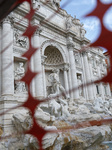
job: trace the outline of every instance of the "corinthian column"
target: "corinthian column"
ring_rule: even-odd
[[[33,45],[35,48],[39,48],[34,55],[34,70],[35,72],[39,72],[39,73],[35,78],[35,96],[39,98],[42,98],[44,96],[43,91],[43,87],[42,72],[41,59],[40,44],[40,31],[42,30],[38,29],[35,33],[33,37]]]
[[[65,85],[65,89],[67,92],[67,98],[70,98],[69,94],[68,90],[69,91],[68,79],[68,75],[67,75],[69,68],[69,64],[65,64],[64,67],[63,71],[64,69],[64,79]]]
[[[13,67],[13,30],[11,24],[13,20],[12,19],[10,15],[8,16],[3,20],[2,25],[3,26],[2,29],[2,50],[6,48],[6,49],[2,54],[2,95],[13,95],[14,93],[14,82]]]
[[[71,43],[70,43],[66,46],[68,46],[69,56],[70,67],[71,73],[72,85],[72,89],[75,89],[73,88],[78,87],[78,85],[76,73],[76,68],[74,56],[73,52],[74,48],[74,45]],[[76,90],[74,91],[73,92],[73,98],[75,99],[79,99],[79,92],[80,91]]]
[[[98,76],[100,80],[102,78],[101,73],[100,62],[101,64],[99,57],[97,56],[95,56],[97,66],[98,72]],[[105,99],[104,94],[104,88],[102,82],[100,82],[99,85],[99,91],[102,98]]]
[[[2,64],[1,59],[1,54],[2,46],[1,45],[2,43],[0,39],[0,96],[1,96],[1,87],[2,89],[1,85],[2,87],[1,81],[2,83],[1,77],[2,79],[2,73],[1,68]],[[2,38],[2,32],[1,23],[0,25],[0,38],[1,40]]]
[[[95,80],[93,74],[92,62],[93,58],[92,54],[89,52],[88,55],[88,59],[90,72],[91,80],[93,83]],[[91,87],[93,91],[93,96],[95,100],[96,97],[96,88],[95,84],[92,84]]]
[[[91,80],[91,76],[88,62],[87,53],[85,52],[82,53],[83,56],[84,68],[86,80],[86,83],[90,82],[89,83],[93,80]],[[93,100],[94,96],[93,98],[93,91],[92,86],[88,86],[87,88],[88,94],[88,100]]]

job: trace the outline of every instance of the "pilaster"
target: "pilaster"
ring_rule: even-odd
[[[91,76],[89,66],[87,55],[87,52],[84,52],[82,53],[83,57],[84,65],[85,69],[84,72],[85,70],[86,79],[86,83],[91,83],[92,79],[91,81]],[[87,87],[88,95],[88,100],[93,100],[93,91],[91,86],[89,86]]]
[[[89,67],[90,71],[91,81],[94,82],[95,78],[94,80],[93,72],[92,63],[93,57],[91,53],[89,51],[88,56]],[[92,84],[91,87],[93,90],[93,97],[96,98],[96,89],[95,84]]]
[[[95,57],[96,62],[97,66],[98,71],[97,69],[99,78],[100,80],[102,78],[100,68],[101,70],[100,66],[100,62],[101,64],[99,57],[97,56],[95,56]],[[105,99],[104,94],[104,88],[102,82],[100,82],[99,85],[99,91],[101,95],[102,98]]]
[[[12,25],[13,21],[13,19],[10,14],[9,16],[6,17],[2,22],[2,50],[4,50],[4,52],[2,54],[2,95],[13,95],[14,93],[14,80],[13,65],[13,23]]]
[[[72,89],[75,89],[73,88],[78,87],[78,85],[76,73],[76,68],[74,56],[73,52],[74,48],[74,44],[70,42],[67,44],[67,45],[69,53],[69,57],[70,67],[71,73],[72,85]],[[73,91],[73,99],[79,99],[79,92],[80,91],[77,90]]]
[[[67,98],[70,98],[69,94],[68,90],[69,91],[68,76],[69,66],[70,65],[66,63],[65,65],[64,63],[64,68],[63,69],[64,73],[64,77],[65,87],[66,92],[67,90],[67,96],[66,94]]]
[[[39,98],[45,97],[44,96],[43,82],[42,75],[42,70],[41,59],[40,44],[40,32],[43,31],[39,28],[35,33],[33,37],[33,46],[36,48],[38,48],[34,55],[34,71],[39,73],[35,78],[35,96]]]

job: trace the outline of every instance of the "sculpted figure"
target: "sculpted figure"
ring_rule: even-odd
[[[33,121],[32,123],[32,118],[29,112],[25,110],[19,110],[21,111],[14,114],[13,115],[12,121],[17,132],[17,137],[18,135],[19,141],[20,139],[22,144],[23,142],[24,148],[25,149],[37,149],[39,148],[36,138],[35,139],[32,135],[26,134],[24,134],[22,133],[30,129],[32,125]]]
[[[66,25],[66,29],[69,30],[71,29],[72,25],[72,17],[70,16],[67,17]]]
[[[59,8],[60,6],[60,1],[62,0],[53,0],[57,7]]]
[[[62,116],[66,114],[67,116],[69,115],[68,106],[67,102],[65,101],[64,96],[66,99],[66,95],[64,87],[62,86],[59,80],[59,76],[58,73],[59,75],[59,70],[55,70],[55,72],[50,74],[48,80],[51,84],[51,91],[52,93],[47,97],[52,98],[53,98],[49,103],[49,107],[51,110],[51,115],[56,115],[54,116],[58,117]],[[64,97],[59,94],[62,94],[63,93]]]
[[[24,76],[25,72],[25,70],[23,66],[23,62],[20,62],[19,64],[19,68],[18,66],[15,72],[14,71],[15,75],[15,80],[19,80]],[[26,90],[25,83],[20,81],[17,81],[15,85],[15,89],[16,93],[25,92],[26,92]]]
[[[86,33],[86,31],[83,26],[84,26],[82,23],[81,28],[81,36],[83,39]]]
[[[109,102],[108,101],[104,101],[100,98],[97,98],[94,103],[93,109],[98,113],[103,113],[111,115],[112,114],[109,109]]]
[[[78,80],[78,86],[80,86],[82,85],[81,76],[78,76],[77,82]],[[83,95],[83,91],[82,87],[80,87],[79,90],[79,95],[82,96]]]
[[[26,48],[27,44],[27,38],[25,37],[20,36],[18,29],[15,33],[15,37],[16,43],[23,47],[24,48]]]

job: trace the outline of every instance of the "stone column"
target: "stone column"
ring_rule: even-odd
[[[90,72],[91,80],[93,83],[95,80],[93,74],[93,70],[92,63],[93,57],[91,53],[88,53],[88,57],[89,65]],[[93,97],[96,98],[96,88],[95,84],[91,84],[93,85],[91,86],[93,89]]]
[[[83,71],[85,71],[86,83],[90,83],[92,80],[91,81],[91,76],[88,62],[87,53],[85,52],[82,53],[83,57],[84,67],[85,70]],[[93,98],[93,91],[92,86],[88,86],[87,88],[88,94],[88,100],[93,100],[94,96]]]
[[[103,59],[101,63],[102,63],[102,67],[101,65],[102,70],[105,74],[106,76],[108,72],[107,71],[107,65],[105,61],[105,59]],[[111,92],[109,83],[107,83],[107,93],[110,98],[111,96]]]
[[[3,97],[5,95],[13,95],[14,93],[14,79],[13,64],[13,29],[11,24],[13,20],[11,16],[10,15],[8,16],[3,20],[2,24],[3,28],[2,33],[2,50],[6,48],[6,49],[2,54],[2,93]]]
[[[46,65],[45,61],[47,57],[48,56],[42,55],[41,58],[42,69],[43,79],[43,85],[44,93],[44,97],[47,97],[47,92],[46,85],[46,81],[45,68],[45,63]]]
[[[69,68],[69,64],[65,64],[64,67],[63,71],[64,69],[64,79],[65,85],[65,89],[67,92],[67,96],[66,94],[67,98],[70,98],[69,94],[69,90],[68,79],[68,74],[67,76]]]
[[[1,97],[1,93],[2,95],[1,90],[2,86],[1,88],[2,84],[1,83],[2,81],[1,77],[2,79],[2,74],[1,67],[2,67],[1,56],[2,44],[1,46],[2,43],[0,39],[0,97]],[[0,25],[0,38],[1,40],[2,38],[2,32],[1,23]]]
[[[109,82],[107,85],[107,89],[109,97],[111,97],[112,96],[111,93]]]
[[[97,66],[96,64],[98,73],[98,79],[101,79],[102,78],[101,73],[100,62],[101,64],[99,57],[97,56],[95,56],[96,62]],[[104,93],[104,87],[101,81],[99,84],[99,91],[102,98],[105,99],[104,95],[105,91]]]
[[[43,87],[42,72],[41,59],[40,44],[40,38],[39,34],[40,36],[40,31],[42,30],[38,29],[35,33],[33,37],[33,46],[36,48],[40,47],[39,48],[34,55],[34,70],[35,72],[39,72],[39,73],[35,78],[35,96],[39,98],[43,98],[44,94],[43,93]]]
[[[66,46],[68,47],[69,55],[70,68],[71,72],[72,85],[72,89],[76,87],[78,87],[78,85],[76,73],[76,68],[74,56],[73,52],[74,48],[74,45],[71,43],[70,43]],[[78,89],[74,91],[73,92],[73,99],[79,99],[79,93]]]

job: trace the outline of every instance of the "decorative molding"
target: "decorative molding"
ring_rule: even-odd
[[[13,18],[12,14],[9,15],[2,20],[2,24],[6,23],[11,24],[12,27],[14,23],[14,16]]]
[[[38,27],[38,28],[34,34],[37,35],[39,35],[43,30],[43,28],[42,27]],[[38,26],[39,26],[39,25],[38,24]]]
[[[41,64],[45,65],[46,64],[45,61],[47,57],[48,56],[42,55],[41,58]]]
[[[64,66],[63,70],[66,71],[68,71],[70,67],[70,64],[69,63],[65,63]]]
[[[13,53],[17,53],[21,55],[26,52],[27,49],[25,49],[18,47],[14,47],[13,49]]]
[[[73,43],[69,42],[67,45],[68,50],[74,50],[75,45]]]
[[[19,30],[15,30],[14,33],[14,43],[18,46],[22,47],[23,48],[27,48],[28,44],[28,42],[27,37],[20,36],[22,35],[20,34]]]
[[[65,64],[67,61],[67,57],[65,52],[61,46],[58,44],[60,43],[58,43],[54,40],[47,40],[43,42],[40,49],[42,54],[43,55],[44,55],[45,49],[49,46],[51,46],[59,50],[63,58]]]

